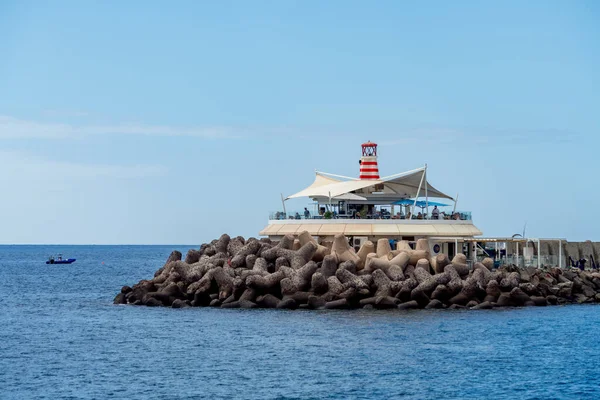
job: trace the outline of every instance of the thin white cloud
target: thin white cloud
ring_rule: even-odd
[[[21,152],[0,151],[0,181],[15,181],[33,180],[43,182],[62,181],[66,179],[89,179],[100,178],[123,179],[134,179],[150,177],[163,176],[167,174],[167,169],[160,165],[146,165],[142,164],[126,165],[91,164],[49,160]]]
[[[292,127],[288,126],[257,126],[244,128],[223,126],[203,127],[186,127],[166,125],[151,125],[139,123],[131,123],[100,125],[96,124],[43,122],[0,115],[0,139],[78,139],[92,136],[111,135],[130,135],[160,137],[195,137],[209,139],[231,139],[247,137],[264,138],[274,137],[281,138],[292,136],[297,139],[330,138],[356,136],[364,137],[364,129],[315,126]],[[580,134],[564,129],[502,129],[486,127],[427,127],[408,130],[398,126],[390,126],[386,128],[369,128],[369,136],[388,138],[379,141],[380,145],[393,146],[416,145],[444,145],[470,143],[491,143],[500,139],[503,144],[528,144],[559,143],[573,141]]]
[[[396,139],[380,141],[380,145],[390,146],[401,145],[447,144],[465,139],[465,134],[461,131],[450,129],[414,129],[416,130],[405,131],[398,135]]]
[[[197,137],[211,139],[239,138],[243,132],[237,129],[222,127],[182,127],[163,125],[129,124],[101,125],[79,125],[63,123],[42,122],[20,119],[9,116],[0,116],[0,139],[56,139],[79,138],[94,135],[120,135],[173,136],[180,136]]]
[[[73,110],[48,109],[43,111],[42,110],[42,114],[49,117],[60,118],[77,118],[90,116],[90,113],[86,112],[87,111]]]
[[[442,128],[425,128],[405,131],[400,132],[397,139],[385,140],[378,144],[389,146],[404,145],[427,145],[459,143],[465,144],[472,143],[482,144],[493,143],[508,144],[512,145],[517,144],[527,144],[560,143],[572,141],[581,136],[575,132],[561,129],[507,129],[485,128],[444,129]]]

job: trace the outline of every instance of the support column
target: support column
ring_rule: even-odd
[[[559,240],[559,268],[562,268],[562,240]]]
[[[458,239],[455,238],[455,250],[454,255],[455,257],[457,253],[458,255]]]
[[[428,203],[428,185],[426,173],[427,171],[427,164],[425,164],[424,178],[425,182],[425,188],[426,206],[426,212],[428,219],[431,219],[429,214]]]
[[[285,200],[282,193],[280,193],[281,197],[282,204],[284,213],[285,215],[286,220],[287,218],[287,214],[285,204]]]
[[[417,201],[420,194],[420,192],[425,175],[425,170],[424,170],[420,181],[415,199],[411,213],[411,219],[414,214],[414,210],[416,206]]]
[[[495,254],[494,261],[497,261],[498,259],[498,242],[495,242]]]

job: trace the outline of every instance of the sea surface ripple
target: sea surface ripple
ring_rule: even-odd
[[[140,399],[311,399],[470,398],[543,399],[600,399],[600,307],[595,305],[472,311],[428,310],[404,311],[308,311],[217,309],[209,308],[175,309],[112,305],[112,300],[122,285],[152,277],[174,248],[185,253],[189,246],[0,246],[0,399],[103,399],[107,398]],[[45,265],[46,256],[59,252],[78,261],[71,265]]]

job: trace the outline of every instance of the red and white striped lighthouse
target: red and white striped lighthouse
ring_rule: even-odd
[[[359,179],[379,179],[379,173],[377,159],[377,144],[369,141],[362,144],[362,156],[359,162],[360,164],[360,172]]]

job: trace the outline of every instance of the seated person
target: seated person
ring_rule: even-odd
[[[301,219],[301,217],[299,213],[297,211],[295,214],[295,219],[297,220]]]
[[[417,219],[423,219],[423,215],[420,211],[417,216]]]

